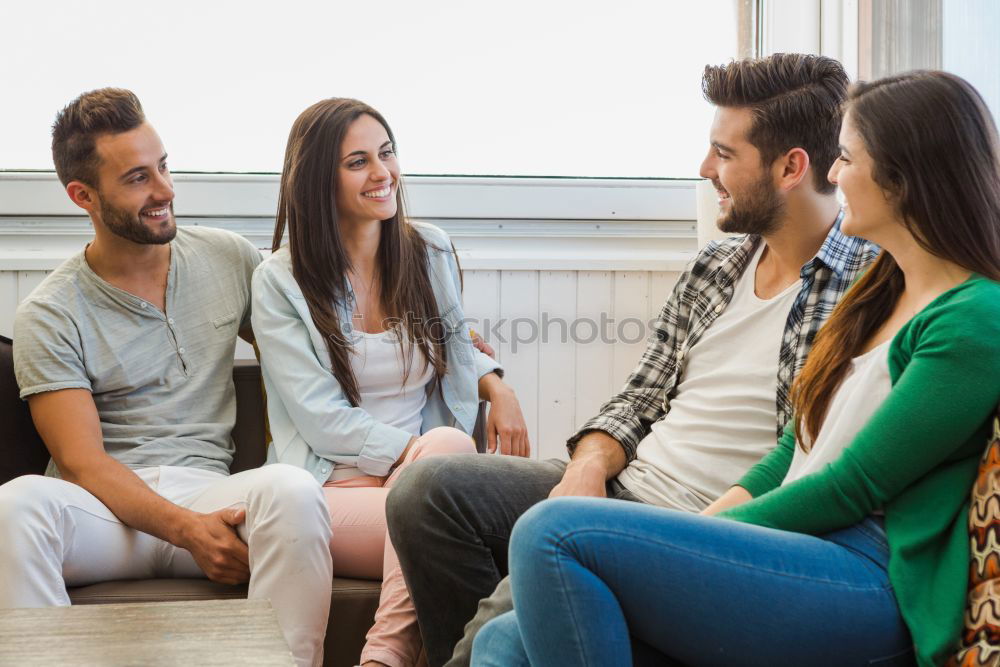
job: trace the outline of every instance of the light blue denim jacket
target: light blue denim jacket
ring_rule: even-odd
[[[385,476],[407,445],[412,434],[377,421],[361,407],[352,407],[332,371],[328,350],[313,322],[301,290],[293,277],[290,253],[286,245],[259,264],[252,277],[252,324],[260,353],[272,442],[268,445],[268,463],[283,462],[306,468],[321,484],[331,476],[335,464],[355,465],[367,475]],[[471,435],[478,411],[478,379],[490,372],[503,373],[498,363],[473,347],[462,308],[459,272],[448,235],[437,227],[426,223],[411,223],[428,243],[428,268],[434,295],[449,335],[446,342],[447,370],[440,388],[429,395],[422,413],[422,433],[439,426],[454,426]],[[350,328],[351,311],[346,303],[337,303],[338,320]],[[347,301],[353,302],[353,291]]]

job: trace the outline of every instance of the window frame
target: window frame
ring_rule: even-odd
[[[696,240],[696,185],[700,179],[440,176],[403,175],[408,213],[412,219],[427,220],[459,232],[466,238],[495,239],[590,239],[589,250],[572,261],[592,261],[606,237],[636,236],[632,250],[641,259],[628,261],[629,248],[618,248],[618,258],[599,266],[634,270],[679,270],[694,250],[690,247]],[[844,59],[854,39],[856,67],[858,0],[733,0],[742,4],[745,18],[740,24],[741,50],[751,44],[753,55],[792,50],[826,53]],[[266,174],[175,172],[176,210],[180,223],[219,225],[263,241],[275,214],[279,174]],[[69,201],[53,171],[0,171],[0,235],[7,237],[91,233],[82,212]],[[491,265],[525,267],[524,258],[539,262],[535,269],[569,266],[566,262],[544,257],[542,250],[506,264],[494,253]],[[669,239],[678,249],[666,263],[649,258],[644,240]],[[28,265],[13,256],[18,250],[13,247],[0,255],[5,266]],[[514,256],[516,251],[504,242],[493,244]],[[541,242],[554,251],[558,244]]]

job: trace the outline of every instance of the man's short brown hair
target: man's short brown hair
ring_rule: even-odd
[[[745,59],[718,66],[706,66],[701,83],[704,97],[716,106],[750,109],[753,119],[747,140],[760,151],[763,164],[768,166],[781,155],[796,147],[804,149],[810,158],[815,188],[822,193],[832,193],[836,187],[827,181],[827,173],[839,153],[838,137],[849,80],[841,64],[827,56],[777,53],[763,59]]]
[[[52,153],[57,174],[64,186],[75,180],[97,188],[99,160],[96,150],[96,139],[101,135],[122,133],[139,127],[146,120],[141,105],[135,94],[128,90],[116,88],[103,88],[82,94],[58,113],[52,129]]]

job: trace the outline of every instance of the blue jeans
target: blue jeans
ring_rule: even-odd
[[[568,665],[603,667],[633,664],[633,641],[660,653],[661,664],[712,665],[911,665],[914,661],[910,638],[897,606],[887,575],[888,547],[880,523],[871,519],[821,538],[615,500],[559,497],[536,505],[517,522],[511,538],[510,565],[515,610],[487,623],[474,640],[473,666]]]

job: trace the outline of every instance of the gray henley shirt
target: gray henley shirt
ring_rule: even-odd
[[[221,229],[180,226],[171,247],[165,311],[102,280],[89,266],[82,251],[59,266],[17,309],[14,324],[14,364],[21,398],[48,391],[76,388],[90,390],[98,410],[106,453],[131,468],[165,465],[193,467],[227,474],[234,450],[231,434],[236,414],[232,369],[237,332],[250,324],[250,278],[261,254],[244,238]],[[59,475],[52,462],[46,474]]]

